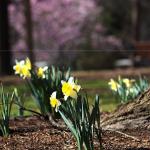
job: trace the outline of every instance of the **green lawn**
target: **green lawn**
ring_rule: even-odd
[[[26,85],[27,84],[21,84],[19,85],[14,85],[16,86],[12,85],[8,86],[4,86],[4,90],[5,92],[9,92],[9,93],[13,92],[14,88],[17,88],[19,96],[21,97],[22,102],[26,108],[34,110],[39,111],[33,97],[32,96],[30,92],[30,91]],[[19,115],[19,109],[18,105],[14,104],[12,106],[11,116],[15,116]],[[25,111],[24,110],[24,115],[29,115],[32,113]]]
[[[84,88],[91,88],[89,89],[94,88],[94,89],[97,88],[107,88],[108,90],[108,81],[106,80],[80,80],[79,82],[82,86]]]
[[[98,94],[100,95],[101,103],[100,108],[101,106],[101,111],[113,111],[116,107],[118,103],[115,99],[111,92],[110,91],[108,87],[108,81],[104,80],[79,80],[79,83],[82,87],[87,93],[89,97],[90,104],[92,104],[94,98],[96,94]],[[33,97],[32,97],[30,92],[26,85],[27,84],[22,83],[22,84],[14,86],[13,85],[7,86],[4,85],[4,90],[10,92],[12,92],[14,88],[17,88],[18,90],[19,95],[20,95],[22,100],[24,103],[25,107],[38,111],[37,106],[35,102]],[[11,115],[13,116],[17,116],[19,114],[18,107],[17,105],[13,105],[13,107]],[[24,115],[28,115],[31,113],[27,112],[24,112]]]
[[[113,95],[109,89],[108,85],[108,81],[106,80],[83,80],[79,81],[79,82],[83,88],[84,90],[84,87],[87,91],[90,101],[91,105],[92,103],[92,102],[96,94],[98,94],[100,96],[101,104],[101,111],[110,111],[108,112],[115,110],[116,107],[119,103]]]

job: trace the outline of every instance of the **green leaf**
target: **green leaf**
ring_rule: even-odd
[[[67,119],[64,114],[60,111],[59,112],[60,114],[66,124],[76,139],[77,141],[78,147],[81,147],[80,146],[80,140],[77,132],[76,131],[76,130],[70,120]],[[79,149],[80,149],[81,148],[79,148]]]

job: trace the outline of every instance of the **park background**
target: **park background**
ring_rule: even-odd
[[[150,1],[148,0],[106,0],[36,0],[1,0],[0,3],[0,76],[1,76],[0,80],[6,85],[8,85],[8,91],[18,85],[19,90],[24,93],[24,97],[30,96],[29,92],[24,83],[24,81],[19,78],[13,76],[14,73],[12,67],[15,63],[15,59],[20,60],[29,57],[32,63],[36,66],[54,65],[62,68],[66,68],[70,67],[75,77],[79,78],[79,82],[92,97],[96,93],[100,94],[102,100],[102,110],[111,111],[115,109],[118,103],[112,96],[107,84],[110,78],[114,77],[115,79],[119,75],[130,77],[136,77],[140,75],[145,75],[149,78],[150,54],[150,45],[149,41],[150,37]],[[34,107],[34,104],[28,101],[27,105]]]

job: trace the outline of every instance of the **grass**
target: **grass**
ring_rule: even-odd
[[[25,86],[27,85],[23,83],[19,85],[11,85],[7,86],[9,85],[5,86],[4,84],[4,89],[5,93],[12,93],[15,87],[16,88],[17,88],[19,96],[20,96],[23,103],[25,107],[33,110],[39,111],[37,108],[35,101],[34,103],[34,98],[32,97],[30,92],[27,86]],[[14,104],[13,103],[12,108],[11,115],[12,117],[20,115],[19,114],[19,109],[18,105]],[[27,111],[24,111],[24,115],[31,115],[31,113]]]
[[[87,88],[91,89],[92,87],[92,89],[99,88],[106,88],[107,90],[108,86],[108,81],[106,80],[80,80],[79,82],[82,86],[83,88]]]
[[[80,83],[84,90],[84,88],[88,90],[88,95],[90,99],[90,103],[92,104],[92,100],[94,99],[95,94],[96,94],[100,95],[101,103],[101,111],[106,111],[110,112],[114,110],[115,110],[115,109],[119,103],[114,96],[110,91],[108,85],[108,81],[106,80],[82,80],[78,82]]]
[[[82,87],[84,90],[85,88],[89,97],[90,103],[91,105],[93,102],[93,100],[95,96],[95,94],[99,94],[101,99],[101,111],[113,111],[116,107],[118,103],[112,94],[109,90],[108,85],[106,80],[80,80],[79,83]],[[22,83],[22,84],[14,86],[15,85],[5,86],[4,84],[4,90],[7,92],[12,92],[14,88],[17,88],[18,90],[19,95],[21,96],[21,100],[23,101],[25,107],[26,107],[33,110],[38,111],[39,111],[33,97],[32,97],[30,92],[28,88],[25,83]],[[17,116],[19,115],[18,106],[14,104],[12,107],[11,117],[12,116]],[[24,112],[24,115],[29,115],[32,113],[28,112]]]

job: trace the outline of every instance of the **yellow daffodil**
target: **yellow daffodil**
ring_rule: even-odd
[[[113,91],[117,91],[120,86],[115,80],[111,79],[110,78],[110,82],[108,83],[110,86],[110,87]]]
[[[56,113],[57,112],[59,107],[61,104],[61,103],[56,97],[56,92],[57,91],[53,92],[50,98],[50,103],[53,108],[55,108]]]
[[[28,67],[29,66],[23,65],[21,69],[21,76],[24,78],[22,79],[29,78],[31,77],[31,75],[30,71]]]
[[[65,81],[62,85],[62,91],[64,95],[64,98],[66,101],[69,96],[75,99],[77,98],[77,94],[75,90],[73,89],[72,85],[66,82]]]
[[[130,80],[127,78],[125,78],[122,80],[124,84],[125,84],[127,88],[130,88],[133,84],[134,81],[135,83],[135,80]]]
[[[39,67],[37,71],[37,75],[39,78],[43,78],[43,80],[46,76],[45,77],[45,72],[48,68],[46,65],[45,67],[41,68],[43,67]]]
[[[69,96],[75,99],[77,99],[77,91],[78,93],[81,88],[81,86],[74,83],[74,78],[72,77],[70,77],[68,81],[69,82],[64,81],[60,82],[62,83],[62,91],[64,95],[64,98],[66,101]]]
[[[29,69],[27,70],[31,70],[31,62],[29,58],[26,58],[25,62],[25,66]]]
[[[17,74],[21,75],[21,71],[24,64],[24,61],[23,60],[19,62],[17,61],[16,60],[16,65],[13,66],[14,71],[15,69],[15,74]]]
[[[16,61],[16,65],[14,65],[13,69],[15,70],[15,74],[19,74],[22,78],[23,77],[24,80],[27,76],[27,78],[31,77],[30,71],[31,69],[31,63],[28,57],[24,62],[24,60],[18,61],[20,62]]]

